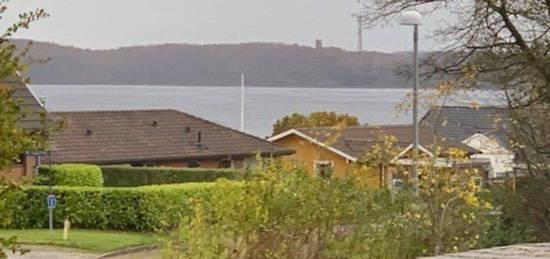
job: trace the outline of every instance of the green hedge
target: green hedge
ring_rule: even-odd
[[[37,184],[42,185],[49,185],[50,183],[54,185],[65,186],[88,186],[99,187],[103,186],[103,178],[101,169],[97,165],[79,164],[59,164],[57,165],[51,165],[41,166],[39,169],[39,176],[37,180]]]
[[[216,183],[189,183],[183,184],[151,186],[128,188],[63,187],[54,187],[53,192],[58,198],[57,208],[54,209],[54,223],[56,228],[62,228],[65,216],[69,217],[73,226],[77,228],[92,229],[115,229],[122,230],[155,231],[171,229],[177,225],[183,217],[191,213],[189,202],[192,198],[203,198],[208,196],[211,189]],[[11,227],[16,228],[46,228],[48,223],[47,216],[46,197],[49,193],[48,187],[42,186],[28,186],[23,188],[26,196],[20,200],[17,215]]]
[[[236,179],[239,174],[240,176],[240,171],[228,169],[210,169],[188,168],[173,168],[151,167],[110,166],[103,166],[101,169],[103,174],[105,186],[116,187],[129,187],[151,185],[197,182],[212,182],[219,178]]]

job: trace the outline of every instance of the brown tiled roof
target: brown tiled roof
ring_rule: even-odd
[[[395,145],[404,149],[413,143],[413,138],[412,125],[381,125],[377,126],[349,126],[339,130],[329,127],[305,128],[298,128],[299,131],[323,143],[334,141],[331,145],[334,148],[356,158],[362,156],[368,149],[371,146],[378,143],[382,143],[381,135],[390,135],[395,137],[396,141]],[[435,146],[447,149],[452,147],[461,149],[471,154],[475,153],[479,153],[479,151],[453,139],[446,139],[436,135],[431,127],[422,126],[419,128],[420,144],[428,149]],[[335,141],[332,136],[338,136],[338,131],[340,135]]]
[[[55,119],[65,119],[65,128],[50,137],[51,163],[77,162],[107,164],[112,163],[147,162],[170,160],[180,160],[212,157],[229,157],[251,156],[258,153],[278,155],[291,154],[292,150],[260,138],[252,136],[176,110],[131,110],[127,111],[97,111],[75,112],[50,112],[51,117]],[[45,163],[50,162],[47,157]]]

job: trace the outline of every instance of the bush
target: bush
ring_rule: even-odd
[[[190,183],[185,184],[124,188],[69,187],[54,187],[53,192],[58,198],[57,206],[54,210],[54,227],[62,227],[64,218],[69,217],[73,226],[77,228],[92,229],[108,229],[150,231],[167,230],[176,227],[182,218],[191,214],[190,200],[208,195],[213,183]],[[46,197],[49,193],[48,187],[42,186],[23,187],[26,197],[19,200],[19,209],[18,216],[10,227],[19,228],[43,228],[48,226],[48,210],[46,206]]]
[[[546,242],[550,241],[550,204],[550,182],[549,178],[533,177],[517,178],[517,188],[514,190],[511,185],[498,185],[492,186],[487,194],[488,198],[492,200],[496,207],[500,208],[501,213],[496,220],[497,222],[492,225],[491,230],[492,238],[487,241],[490,245],[506,245],[516,243],[539,242]]]
[[[86,186],[99,187],[103,186],[103,178],[101,170],[98,166],[85,164],[58,164],[60,165],[43,166],[39,168],[39,176],[37,185],[49,185],[51,180],[51,185],[66,186]]]
[[[219,178],[234,179],[241,173],[237,170],[225,169],[208,169],[186,168],[132,167],[128,166],[105,166],[101,168],[103,174],[105,186],[116,187],[129,187],[149,185],[172,184],[177,183],[200,182],[212,182]]]
[[[311,176],[304,169],[287,169],[276,162],[261,163],[246,179],[242,188],[224,188],[225,182],[217,182],[209,198],[193,201],[193,215],[182,224],[177,236],[168,244],[165,254],[183,258],[362,258],[367,255],[371,258],[412,258],[421,253],[422,248],[418,243],[422,241],[420,237],[417,222],[405,217],[401,212],[406,203],[399,197],[392,198],[391,193],[385,190],[375,191],[358,186],[353,178],[328,180]]]

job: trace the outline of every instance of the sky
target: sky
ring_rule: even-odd
[[[348,50],[357,50],[357,22],[351,15],[360,8],[356,0],[10,0],[7,18],[0,20],[0,27],[5,26],[15,19],[14,15],[22,11],[43,7],[51,16],[32,25],[31,30],[16,34],[16,37],[93,49],[107,49],[128,46],[170,43],[215,44],[253,42],[273,42],[313,46],[316,39],[321,39],[324,46],[338,47]],[[395,25],[393,26],[366,30],[363,35],[363,50],[384,52],[407,51],[412,49],[412,28]],[[421,31],[426,32],[434,29],[437,22],[436,17],[424,21]],[[432,41],[425,39],[420,45],[421,50],[432,50],[435,45]]]

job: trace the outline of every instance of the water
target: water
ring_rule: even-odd
[[[240,128],[240,87],[207,87],[185,86],[136,86],[102,85],[30,85],[36,97],[46,97],[46,106],[49,111],[108,110],[147,109],[175,109],[195,115],[235,129]],[[246,92],[245,131],[257,136],[264,137],[271,134],[272,125],[279,118],[294,113],[309,113],[315,111],[333,111],[352,114],[358,116],[361,123],[376,124],[394,124],[411,123],[410,114],[406,115],[396,111],[395,107],[411,91],[407,89],[392,89],[308,88],[247,87]],[[486,99],[481,102],[486,103]]]

